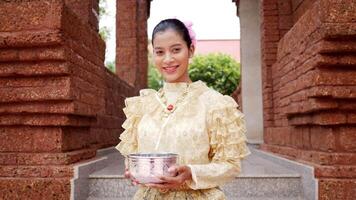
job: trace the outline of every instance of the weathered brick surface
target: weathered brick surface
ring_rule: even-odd
[[[242,97],[241,88],[242,86],[241,81],[238,85],[238,86],[235,90],[231,95],[235,100],[238,104],[239,106],[239,108],[242,112]]]
[[[261,9],[262,23],[261,28],[263,71],[262,71],[264,91],[263,99],[264,111],[264,124],[265,128],[263,149],[314,166],[316,176],[319,180],[319,199],[356,199],[354,186],[356,162],[355,139],[356,131],[354,127],[356,122],[356,77],[355,37],[356,33],[356,3],[351,0],[334,1],[330,0],[298,0],[282,1],[264,0]]]
[[[356,166],[352,166],[346,165],[348,166],[316,166],[315,169],[315,175],[318,179],[319,177],[323,178],[347,178],[351,179],[351,178],[355,179],[356,177]]]
[[[315,1],[316,0],[291,0],[292,7],[293,13],[293,22],[295,23],[303,16],[306,11],[310,9],[312,5]]]
[[[64,6],[61,0],[43,0],[39,1],[0,1],[0,20],[1,18],[0,27],[0,32],[13,32],[26,30],[54,29],[57,29],[61,27],[60,20],[62,15],[61,15]],[[36,9],[36,12],[30,12],[28,11]]]
[[[35,31],[13,32],[1,32],[0,35],[0,48],[15,47],[27,47],[40,46],[57,45],[62,43],[63,41],[61,32],[57,30],[37,30]]]
[[[319,181],[318,188],[319,192],[318,199],[321,200],[340,200],[352,200],[356,198],[356,179],[350,179],[344,178],[346,179],[340,179],[326,178],[324,179],[320,179]]]
[[[86,1],[78,0],[65,0],[65,2],[66,6],[70,8],[85,24],[90,24],[92,28],[96,31],[98,31],[98,17],[99,13],[98,0],[84,0]]]
[[[70,178],[10,178],[12,179],[6,178],[0,178],[0,199],[22,200],[23,199],[36,199],[40,200],[44,199],[63,200],[69,200],[70,198],[69,193],[70,195]]]
[[[138,80],[133,84],[142,84],[134,87],[121,80],[104,67],[105,43],[100,38],[97,31],[98,24],[94,11],[98,12],[98,0],[85,1],[67,0],[38,0],[34,1],[0,1],[0,138],[0,199],[70,199],[70,180],[73,176],[73,164],[94,157],[98,148],[103,148],[117,144],[119,135],[122,131],[121,124],[125,118],[122,110],[125,97],[132,96],[145,84],[146,76],[140,73],[145,73],[146,59],[146,39],[135,39],[135,42],[141,42],[137,49],[140,53],[141,61],[129,63],[137,68]],[[136,31],[134,37],[142,37],[146,27],[137,34]],[[146,13],[146,7],[141,6],[137,12]],[[144,26],[148,17],[138,19]],[[134,21],[133,28],[138,22]]]
[[[7,126],[9,127],[0,126],[0,134],[2,139],[0,142],[0,151],[3,152],[60,152],[62,147],[61,141],[62,139],[62,132],[61,128],[57,127],[49,128],[51,127],[35,127],[25,126],[21,127],[17,126]]]
[[[28,178],[34,177],[35,178],[47,178],[52,177],[59,178],[72,177],[73,175],[73,168],[70,166],[65,165],[63,166],[58,165],[54,166],[49,165],[41,166],[31,166],[11,165],[3,165],[5,166],[0,166],[0,177],[7,177],[11,178],[15,177]]]
[[[326,165],[331,166],[335,165],[336,166],[341,165],[345,166],[349,165],[352,166],[356,165],[356,157],[355,153],[347,152],[346,153],[342,152],[338,153],[324,152],[318,150],[306,149],[298,149],[294,147],[290,147],[277,145],[273,144],[263,144],[261,148],[266,151],[270,151],[288,158],[302,162],[306,162],[311,165]]]
[[[35,46],[32,48],[14,49],[8,48],[4,49],[0,49],[0,60],[1,62],[6,61],[10,61],[14,62],[19,61],[46,61],[51,60],[52,62],[54,61],[64,61],[66,60],[65,49],[64,47],[49,47],[51,48],[39,47]],[[59,63],[55,62],[54,65],[58,64]],[[6,64],[10,64],[8,63],[3,63]]]
[[[274,0],[268,1],[265,0],[261,2],[261,8],[260,12],[261,20],[261,42],[262,64],[262,83],[263,99],[264,105],[269,105],[268,109],[264,106],[264,113],[263,111],[264,118],[264,127],[268,127],[268,126],[273,124],[273,105],[272,82],[272,77],[271,68],[272,64],[276,62],[276,50],[280,36],[279,30],[278,5],[278,1]],[[267,20],[268,18],[273,20],[271,21]],[[264,129],[265,134],[267,129]],[[268,115],[268,118],[264,117]]]
[[[28,153],[31,151],[23,152],[25,153],[19,152],[4,152],[0,153],[0,165],[66,165],[74,163],[84,159],[92,158],[95,154],[95,148],[91,148],[89,149],[84,149],[72,151],[55,153],[51,152],[38,153],[34,152]]]
[[[148,15],[147,8],[151,2],[144,0],[135,1],[127,0],[117,1],[117,13],[121,13],[116,16],[116,24],[117,28],[116,33],[116,69],[117,73],[122,80],[124,80],[131,85],[140,88],[146,87],[147,83],[147,67],[148,63],[147,58],[147,21]]]

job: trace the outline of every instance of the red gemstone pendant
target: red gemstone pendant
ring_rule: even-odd
[[[172,104],[169,104],[167,107],[168,112],[169,111],[172,111],[174,107]]]

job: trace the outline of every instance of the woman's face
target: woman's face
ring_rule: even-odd
[[[188,48],[186,43],[180,35],[175,31],[171,29],[168,29],[162,32],[157,32],[154,38],[153,43],[153,53],[155,65],[167,83],[168,82],[172,83],[177,82],[190,82],[190,79],[188,73],[189,58],[193,55],[194,51],[194,47]]]

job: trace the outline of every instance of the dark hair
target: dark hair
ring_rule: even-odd
[[[167,30],[167,29],[171,29],[177,32],[187,44],[188,48],[191,46],[192,42],[191,38],[190,37],[189,32],[184,23],[177,19],[166,19],[161,21],[154,27],[152,34],[152,46],[155,35],[159,32],[163,32]]]

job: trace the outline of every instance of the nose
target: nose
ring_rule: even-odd
[[[163,61],[166,63],[168,63],[172,61],[173,59],[170,53],[167,53],[165,56]]]

